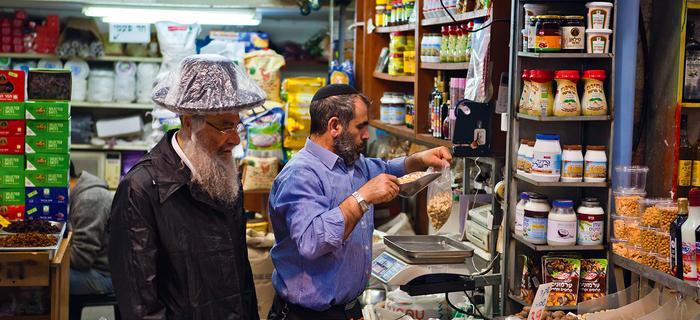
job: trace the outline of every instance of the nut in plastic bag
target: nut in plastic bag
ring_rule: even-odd
[[[439,230],[447,221],[451,213],[453,201],[452,198],[452,186],[454,179],[454,177],[449,167],[444,167],[441,172],[441,176],[432,183],[428,188],[428,198],[427,211],[431,224],[435,230]]]

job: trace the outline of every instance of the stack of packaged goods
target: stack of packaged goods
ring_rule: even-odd
[[[24,156],[25,134],[24,105],[24,91],[25,75],[23,71],[0,71],[0,84],[4,89],[0,96],[0,225],[7,225],[9,220],[23,220],[25,211],[24,186]]]
[[[25,199],[26,203],[25,220],[46,220],[64,222],[68,219],[68,207],[70,131],[70,109],[71,75],[69,70],[30,70],[28,77],[28,100],[25,104],[26,114],[26,138],[25,145],[26,167],[24,172],[25,178]]]

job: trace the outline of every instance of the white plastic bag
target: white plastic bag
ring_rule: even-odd
[[[452,210],[453,201],[452,194],[452,185],[454,181],[454,177],[449,167],[444,167],[441,172],[441,176],[428,186],[428,202],[427,207],[428,215],[430,219],[430,223],[437,232],[448,220]]]
[[[158,73],[160,66],[155,63],[151,63],[143,62],[138,64],[137,68],[136,77],[136,89],[137,101],[140,103],[152,103],[151,97],[153,86],[154,88],[154,82]]]
[[[399,289],[393,291],[388,293],[387,296],[386,308],[391,311],[401,314],[405,314],[418,320],[426,320],[430,318],[435,318],[445,320],[449,319],[451,313],[447,304],[446,304],[444,294],[440,294],[417,296],[411,296]]]
[[[114,99],[117,102],[129,103],[134,101],[136,97],[136,66],[135,62],[123,61],[115,63]]]

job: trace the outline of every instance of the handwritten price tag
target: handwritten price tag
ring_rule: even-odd
[[[0,256],[0,287],[29,286],[47,286],[49,283],[49,259],[48,252],[3,252]]]
[[[538,288],[537,292],[534,298],[530,311],[528,315],[528,320],[541,320],[545,309],[546,302],[553,285],[553,283],[546,283],[544,284],[540,284]]]
[[[109,41],[116,43],[149,43],[151,38],[150,31],[150,24],[135,24],[116,23],[110,24],[109,31]]]

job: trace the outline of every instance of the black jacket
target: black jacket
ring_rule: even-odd
[[[242,195],[233,207],[228,207],[213,200],[196,185],[190,182],[191,173],[175,152],[171,144],[172,130],[131,170],[119,186],[112,207],[109,257],[114,287],[123,319],[191,319],[216,320],[259,319],[253,280],[247,253],[245,234],[245,220],[242,207]]]

